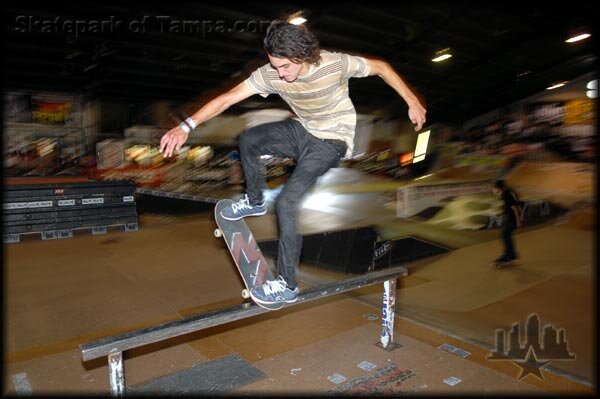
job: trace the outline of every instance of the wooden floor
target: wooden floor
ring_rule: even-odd
[[[344,194],[325,211],[304,208],[300,226],[303,233],[379,223],[395,234],[425,230],[441,244],[444,236],[454,251],[405,265],[410,275],[399,281],[397,296],[396,341],[403,346],[391,353],[376,347],[380,331],[381,287],[375,286],[239,321],[124,353],[127,386],[131,386],[234,353],[262,371],[267,377],[238,389],[233,394],[359,393],[360,387],[398,395],[423,394],[495,394],[592,393],[596,391],[595,280],[595,229],[560,219],[519,231],[515,238],[521,258],[514,267],[498,270],[489,267],[490,262],[501,250],[497,231],[459,232],[434,229],[396,219],[385,194],[368,193]],[[45,241],[35,239],[4,245],[5,323],[4,395],[109,394],[106,358],[82,363],[78,345],[96,339],[241,303],[242,284],[223,242],[213,236],[214,225],[210,209],[196,212],[168,214],[146,213],[140,216],[140,230],[133,232],[110,232],[104,235],[81,234],[69,239]],[[509,331],[516,322],[523,328],[532,313],[539,317],[541,325],[563,329],[573,360],[550,360],[540,371],[519,377],[523,368],[517,361],[486,359],[494,348],[497,329]],[[299,274],[302,289],[349,276],[301,264]],[[247,220],[259,241],[278,235],[272,211],[266,216]],[[446,343],[470,353],[465,359],[438,347]],[[366,361],[377,367],[369,372],[356,366]],[[335,375],[342,375],[346,382],[331,382]]]

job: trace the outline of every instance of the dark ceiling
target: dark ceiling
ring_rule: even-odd
[[[424,2],[370,7],[368,2],[336,4],[299,4],[265,1],[253,3],[148,1],[138,5],[128,5],[110,1],[102,3],[70,2],[66,4],[20,2],[4,3],[4,90],[31,90],[72,91],[108,101],[135,103],[169,100],[175,109],[185,103],[198,103],[244,78],[255,68],[267,62],[261,44],[268,21],[285,14],[303,9],[323,48],[383,58],[390,62],[427,102],[428,122],[459,122],[538,93],[554,82],[572,79],[597,69],[592,2],[572,3],[573,7],[522,2],[509,6],[484,2]],[[351,79],[350,93],[358,111],[364,113],[377,111],[389,118],[406,117],[406,105],[380,78]],[[281,106],[280,99],[253,96],[232,111]],[[593,34],[589,40],[573,44],[563,42],[569,35],[584,29]],[[454,57],[443,63],[430,62],[436,52],[449,47]]]

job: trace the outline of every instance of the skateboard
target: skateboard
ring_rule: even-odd
[[[223,199],[218,202],[215,207],[215,220],[218,227],[214,232],[215,237],[223,237],[231,254],[244,283],[246,288],[242,290],[241,296],[245,299],[250,298],[250,289],[256,286],[262,285],[265,281],[274,279],[272,272],[246,222],[242,219],[235,221],[225,220],[220,214],[223,209],[230,206],[234,201],[230,199]],[[286,304],[278,304],[272,305],[257,303],[257,305],[270,310],[276,310],[281,308]]]

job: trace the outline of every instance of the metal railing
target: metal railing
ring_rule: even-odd
[[[108,356],[109,379],[111,396],[125,396],[125,387],[123,352],[132,349],[238,320],[255,316],[269,311],[251,302],[202,314],[113,336],[108,337],[80,345],[83,362],[103,357]],[[285,306],[284,308],[342,293],[383,282],[384,288],[382,310],[382,332],[377,346],[389,351],[399,347],[393,340],[395,310],[396,278],[408,276],[408,270],[402,267],[395,267],[365,274],[345,280],[333,282],[317,288],[312,288],[300,293],[297,302]]]

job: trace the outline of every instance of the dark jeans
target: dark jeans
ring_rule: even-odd
[[[337,166],[347,150],[345,142],[338,140],[322,140],[308,133],[297,120],[287,120],[260,125],[249,129],[240,135],[240,154],[246,182],[247,193],[251,204],[256,204],[262,201],[263,190],[267,188],[263,165],[259,159],[259,155],[271,155],[283,158],[292,158],[296,160],[296,166],[284,186],[276,201],[276,209],[279,227],[279,243],[277,259],[277,273],[285,278],[290,288],[294,289],[297,285],[295,277],[302,246],[302,236],[298,234],[296,216],[304,194],[311,188],[318,178],[331,168]]]
[[[502,217],[502,238],[504,245],[504,252],[502,256],[504,258],[517,258],[517,256],[514,248],[514,244],[512,236],[513,231],[516,229],[516,219],[514,214],[504,214]]]

